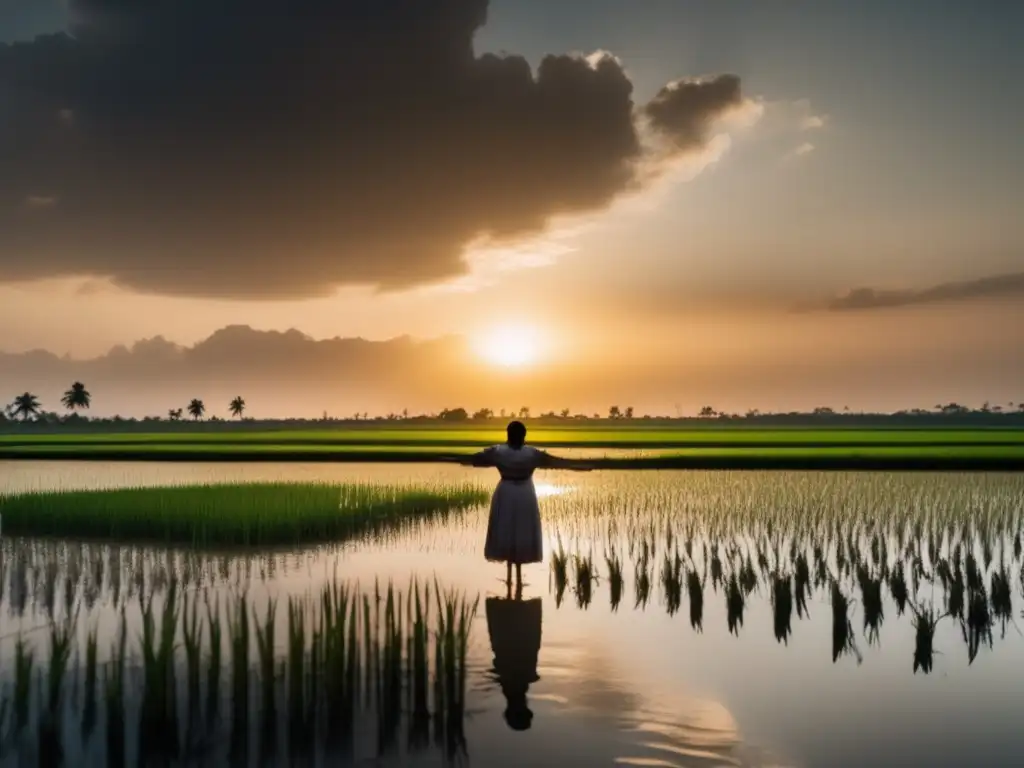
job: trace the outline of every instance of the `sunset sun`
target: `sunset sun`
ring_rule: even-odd
[[[539,356],[539,345],[536,332],[531,327],[499,327],[481,336],[476,343],[475,348],[480,357],[492,364],[511,368],[524,367],[533,364]]]

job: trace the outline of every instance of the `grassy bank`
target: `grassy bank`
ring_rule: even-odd
[[[961,471],[1024,471],[1024,445],[962,445],[894,445],[875,447],[828,445],[813,447],[740,446],[729,447],[603,449],[592,448],[556,449],[571,457],[584,458],[597,469],[615,470],[668,469],[730,469]],[[170,445],[151,443],[131,445],[106,444],[13,446],[0,448],[0,459],[47,460],[193,462],[308,462],[423,463],[437,462],[445,456],[475,452],[475,447],[280,445],[245,445],[222,443]]]
[[[821,447],[828,446],[861,447],[975,445],[1024,445],[1024,429],[999,428],[981,429],[884,429],[828,428],[810,429],[710,427],[703,429],[624,426],[620,427],[530,427],[529,439],[533,444],[553,448],[642,448]],[[448,448],[474,448],[504,442],[504,428],[482,427],[436,428],[397,428],[373,426],[332,430],[272,430],[250,431],[239,425],[226,425],[218,431],[207,431],[204,425],[195,425],[191,430],[187,425],[175,432],[144,432],[34,433],[30,431],[0,433],[0,450],[41,446],[58,447],[113,446],[244,446],[357,448],[386,447],[395,449]]]
[[[731,428],[681,429],[624,425],[620,427],[542,427],[530,430],[529,439],[534,445],[593,460],[603,469],[685,469],[972,470],[1017,471],[1024,468],[1024,429],[984,429],[749,429]],[[0,435],[0,459],[143,461],[290,462],[432,462],[447,454],[467,453],[503,441],[504,432],[492,426],[412,429],[371,426],[333,430],[252,431],[241,428],[210,432],[198,425],[195,430],[170,433],[16,433]]]
[[[5,535],[76,537],[80,538],[228,546],[267,546],[344,540],[416,520],[468,508],[486,501],[486,492],[469,484],[431,489],[401,488],[385,486],[282,483],[228,484],[91,491],[52,491],[0,496],[0,517]]]

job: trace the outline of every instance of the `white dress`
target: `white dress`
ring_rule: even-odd
[[[544,465],[548,454],[527,445],[517,449],[505,444],[491,447],[480,453],[476,462],[478,466],[495,466],[502,475],[492,497],[485,549],[486,560],[523,564],[541,562],[543,558],[543,544],[538,501],[532,478],[534,470]]]

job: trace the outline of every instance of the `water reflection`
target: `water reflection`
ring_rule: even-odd
[[[542,600],[538,598],[523,600],[520,588],[514,598],[510,592],[505,598],[492,597],[486,600],[485,607],[488,630],[493,656],[491,673],[500,686],[507,703],[504,715],[506,723],[515,731],[522,731],[531,728],[533,713],[528,705],[527,694],[530,685],[539,680],[537,666],[542,634]]]
[[[1021,532],[1024,476],[704,473],[595,473],[580,480],[546,472],[542,480],[567,491],[545,496],[541,504],[550,561],[523,574],[540,589],[536,632],[525,618],[502,620],[508,593],[482,605],[467,650],[465,719],[460,695],[449,718],[446,691],[440,705],[409,638],[416,638],[415,600],[401,609],[404,653],[390,657],[371,641],[360,681],[360,717],[352,722],[356,753],[382,765],[439,765],[450,754],[483,765],[785,765],[749,745],[763,744],[804,766],[899,765],[908,753],[928,765],[1024,765],[1018,714],[1024,702],[1024,641],[1018,634],[1024,589]],[[172,579],[190,596],[210,594],[222,613],[232,595],[245,591],[258,607],[251,626],[251,710],[237,712],[239,731],[251,732],[250,765],[263,753],[287,757],[308,722],[309,689],[276,677],[277,727],[265,720],[271,692],[263,687],[257,625],[265,626],[269,598],[279,597],[277,659],[288,664],[287,604],[328,581],[333,570],[372,589],[374,578],[404,586],[411,576],[457,588],[470,597],[491,594],[498,574],[480,557],[487,515],[474,513],[353,545],[249,554],[0,538],[0,697],[15,697],[18,632],[33,655],[31,696],[44,707],[49,699],[39,675],[51,656],[50,626],[77,608],[81,627],[69,666],[67,695],[80,705],[81,730],[93,732],[97,750],[79,759],[72,747],[63,756],[79,765],[105,765],[105,734],[138,731],[144,674],[138,657],[126,669],[128,723],[104,721],[108,680],[115,692],[120,609],[127,605],[129,649],[140,643],[140,598],[156,594],[155,613]],[[210,734],[227,750],[234,716],[232,696],[206,698],[207,690],[233,691],[231,630],[224,616],[220,679],[210,685],[210,620],[203,624],[199,704],[195,705],[184,632],[178,636],[182,751],[195,754],[187,733]],[[346,480],[426,483],[448,468],[342,467]],[[259,466],[243,479],[341,479],[329,465],[303,470]],[[177,479],[213,479],[220,468],[167,468]],[[90,684],[87,632],[98,631],[97,676]],[[346,712],[351,688],[322,692]],[[0,746],[0,767],[20,765],[10,743]],[[97,483],[115,484],[99,463],[88,465]],[[400,698],[387,691],[401,657]],[[306,658],[312,665],[312,613],[307,613]],[[524,708],[533,712],[528,731],[514,730]],[[139,746],[125,740],[122,761],[131,761]],[[80,724],[68,721],[63,729],[74,745]],[[497,671],[523,669],[506,677],[504,690]],[[18,710],[8,707],[6,733]],[[381,642],[395,634],[382,623]],[[429,645],[429,669],[438,666]]]

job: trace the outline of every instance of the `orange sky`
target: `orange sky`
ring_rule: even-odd
[[[948,7],[925,20],[898,9],[733,12],[657,3],[642,15],[603,0],[554,8],[528,0],[451,0],[433,27],[382,2],[377,18],[356,16],[345,2],[313,19],[285,21],[273,4],[247,28],[220,25],[216,13],[185,2],[169,12],[99,10],[88,0],[49,5],[25,2],[0,15],[0,42],[73,27],[76,36],[0,49],[0,349],[0,387],[12,394],[33,388],[52,404],[70,376],[92,376],[107,392],[96,405],[100,412],[162,413],[184,389],[219,400],[238,388],[255,394],[266,414],[438,409],[447,405],[603,410],[614,402],[661,414],[713,405],[727,410],[809,408],[822,404],[881,409],[1024,399],[1024,225],[1017,214],[1024,175],[1018,132],[1024,99],[989,76],[1024,65],[1024,56],[1005,34],[1021,11],[1007,4],[998,17]],[[364,377],[345,351],[315,352],[316,365],[285,337],[217,333],[230,326],[300,333],[312,339],[462,338],[432,363],[407,350]],[[194,351],[160,363],[167,386],[152,383],[154,360],[115,350],[157,336]],[[194,42],[194,67],[168,67],[167,25]],[[285,22],[310,56],[267,55]],[[234,370],[196,362],[210,337]],[[88,58],[69,65],[85,44],[110,53],[110,71]],[[500,348],[507,329],[531,339],[513,354]],[[303,369],[301,382],[279,374],[260,359]],[[313,50],[323,57],[315,77],[307,70]],[[373,51],[359,44],[360,35],[380,36]],[[41,349],[79,363],[21,353]],[[112,45],[129,32],[137,47]]]

